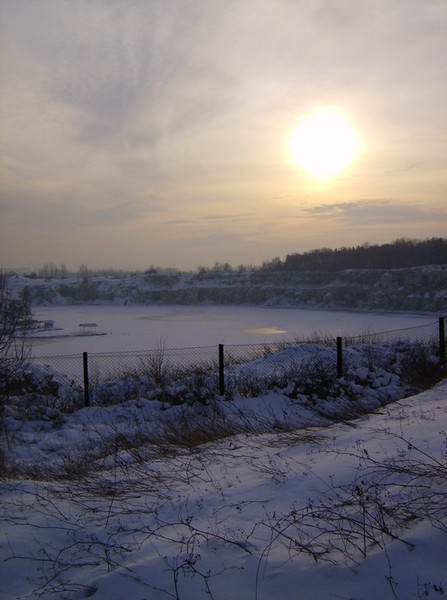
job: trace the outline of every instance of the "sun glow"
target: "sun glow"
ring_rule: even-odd
[[[359,143],[356,133],[347,118],[341,112],[331,109],[320,109],[304,117],[292,134],[291,145],[291,152],[293,160],[299,167],[314,177],[327,178],[337,175],[355,159],[359,151]]]

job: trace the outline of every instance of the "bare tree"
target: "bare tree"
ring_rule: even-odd
[[[8,288],[8,278],[7,274],[0,272],[0,367],[1,393],[7,388],[8,382],[19,366],[26,360],[29,350],[25,342],[25,335],[30,326],[31,302],[28,291],[26,288],[18,298],[13,298]]]
[[[64,262],[60,264],[60,266],[56,265],[54,262],[44,264],[42,268],[40,268],[38,273],[39,277],[51,280],[52,279],[65,279],[68,275],[68,270]]]
[[[78,273],[79,271],[79,277],[80,277],[82,281],[87,281],[89,275],[89,271],[88,266],[84,263],[82,263],[79,267]]]

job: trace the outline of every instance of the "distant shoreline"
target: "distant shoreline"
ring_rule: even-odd
[[[108,334],[105,332],[97,332],[93,333],[77,333],[67,334],[45,335],[40,334],[38,335],[34,335],[32,334],[24,336],[20,336],[26,339],[40,340],[63,339],[77,337],[87,337],[104,336]]]

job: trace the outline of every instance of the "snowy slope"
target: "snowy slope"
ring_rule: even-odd
[[[154,436],[151,444],[141,434],[158,422],[172,425],[195,418],[176,406],[170,414],[160,403],[135,401],[108,408],[93,407],[63,417],[48,409],[26,421],[15,421],[9,412],[8,447],[19,463],[33,465],[28,478],[3,481],[1,488],[1,536],[0,595],[7,600],[15,598],[73,599],[90,597],[99,600],[143,599],[292,600],[441,598],[447,594],[447,483],[446,479],[447,385],[446,380],[432,390],[383,407],[376,414],[326,427],[316,419],[300,431],[259,434],[245,433],[193,448],[164,445]],[[240,405],[244,418],[261,419],[278,409],[279,395],[269,394],[251,401],[251,411]],[[65,477],[55,481],[52,465],[63,465]]]
[[[320,307],[329,309],[346,308],[364,310],[391,310],[444,312],[447,299],[447,265],[431,265],[431,266],[396,269],[352,269],[334,272],[318,271],[269,271],[255,270],[197,273],[177,273],[166,274],[151,272],[116,277],[92,274],[87,277],[70,276],[63,279],[44,279],[11,274],[7,277],[9,287],[16,296],[25,289],[35,305],[70,305],[74,304],[133,305],[188,305],[205,304],[236,305],[297,306]]]

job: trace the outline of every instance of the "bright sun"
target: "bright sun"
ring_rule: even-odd
[[[352,126],[344,115],[335,109],[320,109],[305,116],[292,134],[291,147],[292,158],[298,166],[313,176],[321,178],[328,178],[338,174],[353,161],[359,151],[359,144],[357,136]]]

